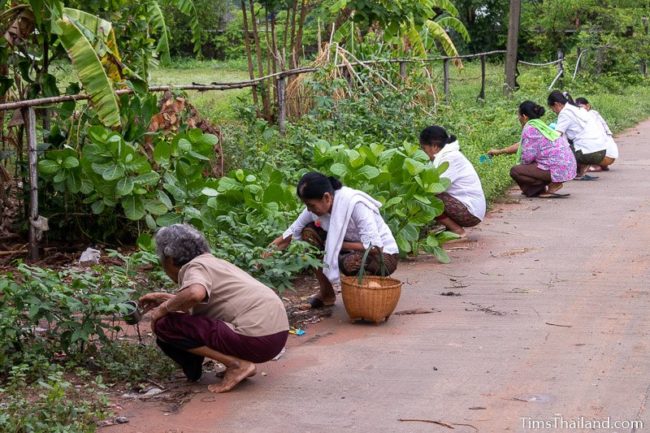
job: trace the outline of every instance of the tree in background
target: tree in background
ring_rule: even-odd
[[[448,32],[452,29],[465,40],[469,42],[469,35],[466,28],[458,18],[459,12],[450,0],[383,0],[379,1],[363,0],[336,0],[330,7],[330,11],[340,17],[350,17],[342,31],[350,33],[346,41],[351,42],[358,36],[361,40],[367,32],[371,32],[375,35],[380,35],[386,43],[395,48],[397,55],[413,55],[423,57],[434,51],[440,51],[449,56],[458,56],[458,51]],[[352,22],[359,24],[356,30],[348,30]]]
[[[598,74],[605,73],[624,79],[639,79],[639,65],[648,59],[650,52],[643,17],[650,17],[650,3],[646,0],[635,1],[627,0],[547,0],[537,1],[529,0],[523,5],[522,14],[523,43],[519,55],[536,56],[551,59],[559,49],[566,53],[576,49],[587,50],[584,56],[585,66],[589,72]]]
[[[465,44],[466,50],[471,53],[476,53],[499,49],[504,49],[507,37],[508,17],[508,2],[503,0],[456,0],[455,4],[459,12],[459,18],[466,27],[470,37],[470,41]],[[459,40],[457,44],[463,47],[463,41]]]

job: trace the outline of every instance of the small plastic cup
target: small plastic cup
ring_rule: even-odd
[[[138,323],[142,318],[142,311],[139,305],[136,301],[128,301],[123,304],[126,308],[126,312],[122,316],[123,321],[130,325],[134,325]]]

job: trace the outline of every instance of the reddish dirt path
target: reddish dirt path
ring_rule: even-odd
[[[622,158],[609,173],[602,173],[596,182],[569,182],[563,191],[572,195],[564,200],[524,199],[513,190],[508,204],[498,205],[471,235],[472,242],[451,246],[452,264],[442,266],[429,257],[402,263],[397,276],[406,282],[398,309],[433,308],[440,310],[432,314],[394,316],[384,325],[348,324],[342,305],[335,308],[333,317],[310,327],[304,337],[291,337],[285,356],[278,361],[260,365],[256,376],[229,394],[210,395],[205,386],[217,380],[208,376],[195,386],[196,396],[178,412],[164,415],[165,408],[151,403],[130,403],[120,415],[128,416],[131,423],[102,429],[102,433],[313,432],[446,432],[452,429],[440,424],[398,421],[402,419],[437,420],[454,427],[455,432],[587,431],[587,428],[563,428],[582,415],[585,423],[609,417],[613,421],[642,420],[650,430],[647,402],[650,391],[650,292],[649,281],[650,205],[648,170],[650,163],[650,120],[618,137]],[[558,428],[531,429],[528,419],[557,423]],[[599,431],[633,432],[646,430],[629,427]],[[451,290],[463,296],[440,296]]]

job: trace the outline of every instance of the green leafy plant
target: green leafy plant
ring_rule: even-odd
[[[0,430],[7,433],[49,433],[54,431],[64,433],[91,433],[96,431],[96,422],[107,417],[108,400],[102,391],[104,387],[101,379],[76,387],[64,377],[63,370],[59,367],[52,365],[42,379],[33,383],[29,381],[31,365],[19,364],[12,367],[7,383],[0,390],[0,407]]]

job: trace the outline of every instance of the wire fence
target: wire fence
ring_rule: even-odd
[[[349,70],[356,67],[368,68],[373,65],[399,65],[399,77],[403,80],[407,79],[410,65],[430,66],[432,71],[430,78],[437,88],[442,87],[445,101],[450,102],[453,83],[476,82],[477,100],[485,100],[488,86],[503,89],[505,81],[505,72],[488,72],[488,58],[500,57],[507,52],[501,49],[482,53],[456,56],[445,56],[426,58],[404,58],[357,61],[334,65],[334,67]],[[87,94],[76,94],[9,102],[0,104],[0,115],[4,116],[10,110],[20,110],[24,127],[26,132],[28,160],[30,201],[29,206],[29,254],[32,259],[38,259],[39,237],[43,222],[38,210],[38,180],[37,164],[38,160],[36,116],[35,107],[45,107],[69,101],[81,101],[91,99]],[[303,67],[237,82],[201,84],[197,83],[181,85],[153,86],[149,87],[149,92],[161,92],[177,90],[186,90],[203,92],[253,88],[264,84],[275,88],[278,127],[281,133],[285,134],[287,119],[287,94],[287,82],[288,78],[316,72],[323,68]],[[566,60],[561,52],[556,60],[541,63],[518,61],[518,66],[533,68],[558,68],[549,86],[549,91],[565,74]],[[480,74],[464,77],[462,71],[450,69],[451,63],[456,60],[476,60],[480,61]],[[577,55],[573,78],[577,76],[585,50]],[[132,89],[122,89],[115,91],[119,95],[134,93]],[[385,85],[395,86],[384,79]]]

